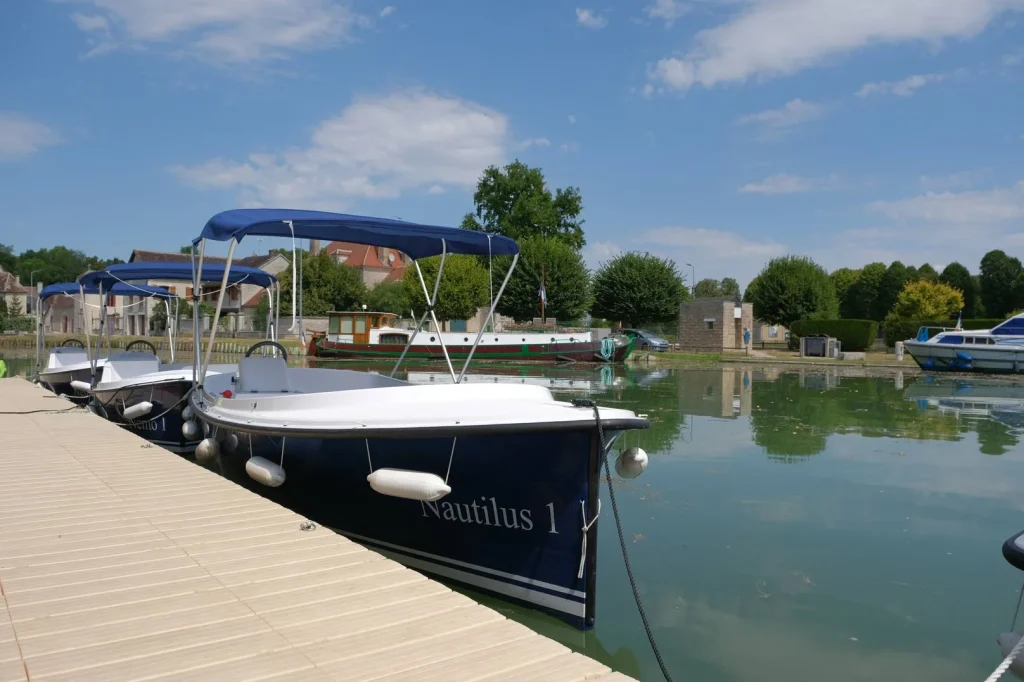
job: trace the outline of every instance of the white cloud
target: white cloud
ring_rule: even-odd
[[[771,195],[776,195],[806,192],[811,189],[812,183],[809,179],[783,173],[770,175],[758,183],[749,183],[740,188],[739,192]]]
[[[641,88],[641,93],[644,97],[649,98],[651,97],[654,91],[654,87],[651,83],[647,83]]]
[[[939,82],[947,78],[947,74],[934,73],[913,75],[898,81],[886,81],[865,83],[856,94],[859,98],[874,94],[892,94],[903,97],[909,97],[917,90],[929,84]]]
[[[788,102],[780,108],[767,110],[742,116],[737,120],[740,125],[758,124],[773,129],[784,129],[820,118],[824,113],[825,109],[822,105],[796,98]]]
[[[583,8],[575,8],[577,23],[589,29],[600,29],[605,27],[608,22],[606,18],[597,13],[592,10]]]
[[[722,24],[698,33],[690,50],[684,56],[663,58],[649,71],[649,77],[673,89],[683,90],[699,84],[705,87],[788,75],[833,61],[846,54],[872,45],[916,42],[934,45],[945,39],[974,37],[1002,13],[1023,8],[1022,0],[860,0],[856,3],[833,0],[760,0],[736,5],[741,8]]]
[[[1002,223],[1024,219],[1024,180],[1011,187],[986,190],[974,190],[957,193],[949,192],[930,192],[918,196],[892,201],[877,201],[868,206],[871,210],[895,219],[922,221],[970,226],[982,224]]]
[[[16,113],[8,112],[0,112],[0,161],[7,161],[26,157],[35,153],[44,147],[55,145],[61,142],[61,137],[56,131],[44,124]]]
[[[549,139],[542,137],[536,138],[528,138],[521,141],[516,145],[519,150],[525,150],[531,147],[550,147],[551,143]]]
[[[666,26],[669,27],[679,18],[688,12],[688,6],[678,0],[655,0],[652,4],[646,7],[644,11],[647,16],[653,19],[659,19],[664,21]]]
[[[590,242],[584,247],[583,252],[584,259],[590,269],[595,270],[602,264],[610,260],[622,252],[622,249],[616,244],[612,242]]]
[[[660,256],[672,258],[690,280],[689,268],[683,268],[686,262],[694,264],[698,280],[707,277],[717,278],[735,277],[744,287],[771,258],[783,255],[790,250],[784,245],[770,240],[753,240],[733,232],[715,229],[680,227],[662,227],[649,230],[640,236],[637,243]]]
[[[75,13],[72,17],[79,28],[88,33],[104,32],[105,37],[101,43],[93,43],[92,53],[109,50],[116,46],[170,46],[175,53],[222,64],[235,64],[259,60],[284,58],[291,51],[318,49],[349,41],[355,29],[367,26],[369,21],[338,0],[179,0],[173,2],[128,0],[78,0],[93,7],[100,13],[89,16]]]
[[[963,187],[977,184],[986,177],[987,172],[983,170],[971,170],[958,172],[945,175],[924,175],[919,178],[919,182],[922,187],[927,190],[944,190],[959,187]]]
[[[483,168],[506,159],[508,120],[501,113],[468,101],[433,94],[422,90],[409,90],[381,96],[359,97],[338,116],[321,122],[314,130],[309,146],[272,153],[253,153],[244,162],[215,158],[193,167],[177,166],[171,169],[183,182],[204,188],[238,189],[241,202],[250,205],[278,205],[341,209],[360,198],[389,198],[418,187],[442,188],[474,186]]]
[[[395,7],[390,5],[384,7],[380,12],[380,17],[386,17],[390,15],[395,11]]]
[[[444,188],[439,185],[432,185],[427,192],[428,195],[437,195],[445,193]]]
[[[575,115],[571,114],[567,115],[567,119],[570,124],[574,124],[576,123],[576,119]]]
[[[563,152],[574,152],[579,150],[579,144],[576,142],[568,142],[566,143],[562,143],[558,148]]]

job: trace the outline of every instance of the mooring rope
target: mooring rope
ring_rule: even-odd
[[[993,672],[984,682],[995,682],[1003,676],[1024,648],[1024,636],[1022,636],[1007,656]]]
[[[595,416],[600,445],[604,454],[604,464],[610,499],[622,554],[627,574],[636,604],[650,645],[664,677],[667,682],[673,682],[658,648],[650,625],[642,603],[629,558],[617,506],[606,448],[603,428],[598,407],[594,401],[589,399],[577,398],[572,401],[573,405],[579,407],[592,407]]]

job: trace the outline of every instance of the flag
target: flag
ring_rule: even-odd
[[[962,310],[961,310],[958,315],[958,319],[956,324],[955,331],[961,331],[962,329],[961,325],[962,323]]]
[[[545,290],[543,286],[540,287],[539,292],[540,299],[543,305],[547,304],[546,294]]]

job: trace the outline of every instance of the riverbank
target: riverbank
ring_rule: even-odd
[[[256,338],[237,338],[227,337],[214,342],[214,352],[220,354],[243,353],[256,343],[264,339]],[[113,349],[122,349],[135,341],[145,341],[151,344],[159,351],[170,351],[170,343],[167,338],[148,336],[116,336],[109,341]],[[35,336],[30,334],[17,334],[15,335],[0,335],[0,349],[34,351],[36,344]],[[84,345],[86,341],[85,337],[80,335],[48,334],[45,340],[45,348],[57,347],[68,341],[77,341]],[[280,342],[290,354],[303,354],[299,338],[284,338]],[[195,350],[191,336],[186,339],[176,339],[174,346],[176,352],[191,353]],[[202,348],[206,350],[206,338],[202,342]],[[90,339],[93,346],[96,341],[95,336]],[[104,339],[104,348],[108,344]]]
[[[635,353],[630,359],[631,363],[667,366],[713,366],[721,363],[762,366],[839,367],[846,367],[899,370],[917,373],[921,371],[914,361],[907,355],[902,361],[896,359],[895,354],[882,352],[866,352],[861,359],[839,360],[831,358],[800,357],[797,353],[784,350],[752,350],[749,354],[729,352],[719,353],[649,352]]]

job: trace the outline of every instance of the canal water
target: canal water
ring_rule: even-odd
[[[586,396],[648,415],[654,425],[638,442],[652,456],[647,472],[637,479],[614,484],[636,582],[665,662],[677,682],[958,681],[983,680],[1001,659],[994,637],[1009,627],[1023,576],[1000,557],[1001,542],[1024,527],[1024,385],[986,378],[933,378],[901,371],[872,376],[850,370],[721,367],[699,368],[577,368],[478,366],[472,380],[541,383],[563,398]],[[597,626],[585,634],[531,611],[474,594],[487,605],[631,676],[649,681],[661,678],[630,591],[606,489],[600,523]],[[419,383],[448,381],[436,365],[409,367],[408,379]],[[30,363],[7,357],[14,374]]]

